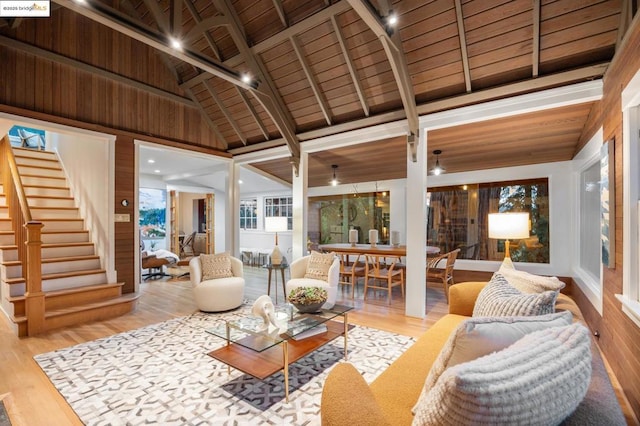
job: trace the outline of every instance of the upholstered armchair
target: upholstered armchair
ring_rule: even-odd
[[[322,307],[326,309],[332,308],[336,302],[340,268],[340,258],[332,254],[334,257],[329,267],[326,280],[315,278],[305,277],[309,268],[309,261],[312,255],[302,257],[294,261],[290,264],[290,275],[291,279],[286,283],[286,290],[287,296],[293,288],[303,287],[320,287],[326,289],[328,294],[326,303]]]
[[[243,266],[241,261],[234,257],[229,256],[231,263],[231,272],[233,276],[221,278],[208,279],[203,281],[203,271],[201,259],[201,255],[191,259],[189,263],[190,271],[190,275],[195,301],[199,310],[206,312],[217,312],[230,310],[236,308],[242,304],[244,300],[244,291],[245,281],[243,277]]]

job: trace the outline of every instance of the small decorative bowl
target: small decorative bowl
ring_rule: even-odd
[[[300,313],[314,313],[320,311],[320,310],[322,306],[326,301],[321,301],[323,302],[318,302],[310,304],[304,304],[292,303],[295,307]]]

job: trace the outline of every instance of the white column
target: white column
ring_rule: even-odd
[[[239,257],[239,217],[240,203],[238,179],[240,166],[233,161],[229,161],[226,186],[225,225],[225,250],[234,256]]]
[[[427,183],[426,160],[426,136],[421,128],[420,140],[417,149],[417,161],[413,162],[408,148],[407,151],[407,191],[406,226],[407,230],[406,241],[407,250],[406,263],[406,302],[405,315],[424,319],[426,304],[426,187]]]
[[[308,228],[307,224],[308,216],[307,212],[308,208],[308,153],[301,152],[300,157],[299,172],[297,177],[292,169],[293,176],[292,185],[293,211],[292,253],[292,257],[291,261],[306,255],[307,249],[307,232]]]

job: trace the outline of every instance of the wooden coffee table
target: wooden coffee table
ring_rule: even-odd
[[[310,314],[301,314],[291,305],[283,305],[276,308],[279,314],[287,314],[286,332],[280,333],[278,329],[270,330],[261,329],[263,323],[261,318],[247,316],[240,319],[226,322],[225,326],[205,330],[210,333],[226,340],[226,345],[209,353],[210,356],[226,364],[230,369],[234,368],[261,380],[262,380],[282,370],[284,375],[285,399],[289,402],[289,365],[337,338],[344,335],[344,356],[347,360],[348,324],[348,312],[354,307],[336,304],[332,309],[324,309],[318,313]],[[306,333],[322,324],[326,325],[327,331],[298,340],[294,338],[302,333]],[[338,317],[343,317],[343,322],[334,321]]]

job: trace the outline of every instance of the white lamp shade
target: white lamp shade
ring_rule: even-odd
[[[288,221],[287,217],[265,217],[265,232],[280,232],[287,231],[288,225]]]
[[[488,215],[488,228],[489,238],[500,239],[514,239],[529,238],[529,213],[492,213]]]

